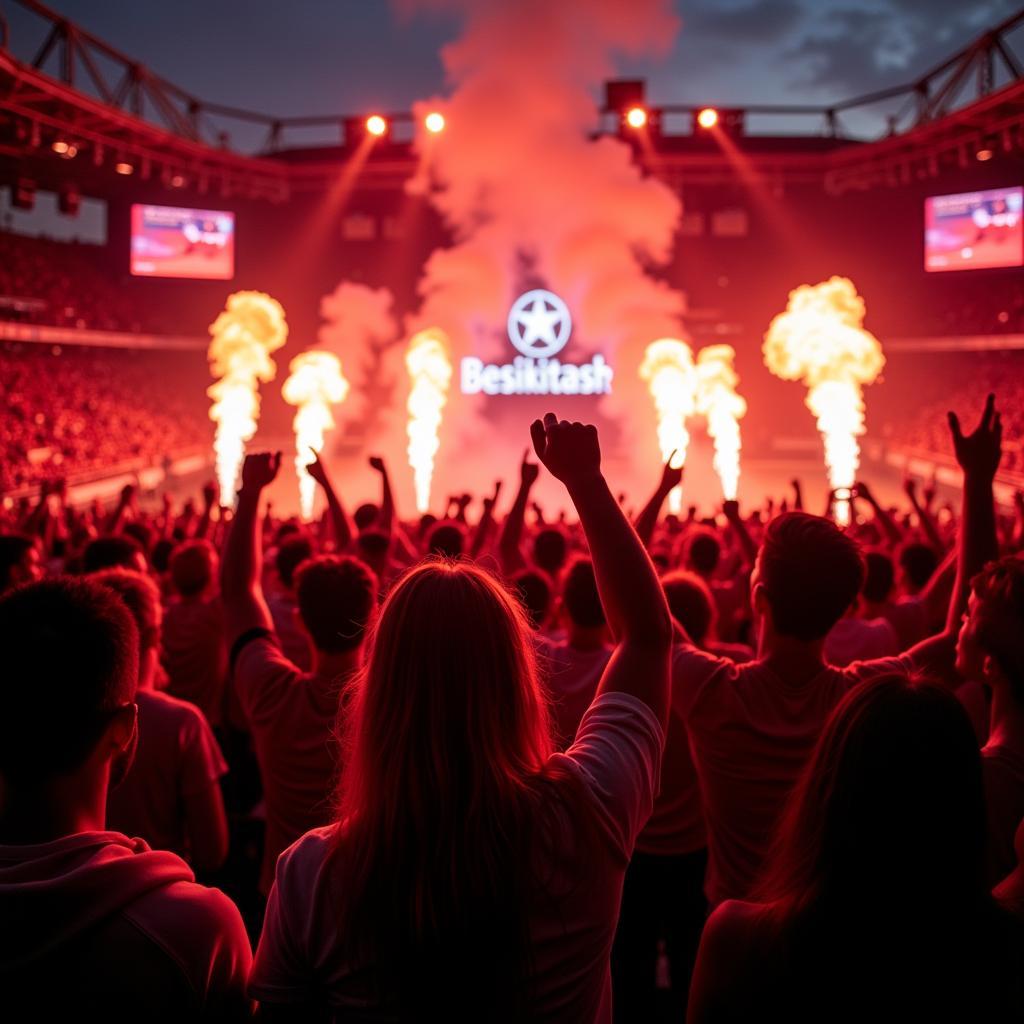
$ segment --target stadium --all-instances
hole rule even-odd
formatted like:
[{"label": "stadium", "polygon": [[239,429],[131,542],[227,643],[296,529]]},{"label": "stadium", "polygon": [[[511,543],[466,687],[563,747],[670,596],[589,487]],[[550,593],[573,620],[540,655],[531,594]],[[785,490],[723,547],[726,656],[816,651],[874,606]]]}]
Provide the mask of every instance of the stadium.
[{"label": "stadium", "polygon": [[[685,572],[711,614],[706,650],[741,663],[771,656],[756,593],[774,524],[807,508],[857,542],[868,573],[813,655],[827,672],[911,654],[937,630],[952,639],[965,613],[969,578],[998,556],[1019,562],[1024,529],[1024,9],[951,40],[945,58],[902,82],[821,104],[719,103],[694,80],[684,101],[616,70],[620,49],[643,50],[678,21],[672,0],[639,0],[634,22],[614,0],[539,6],[527,0],[440,4],[460,17],[444,85],[401,108],[281,115],[226,104],[162,73],[37,0],[10,0],[0,11],[0,595],[36,578],[138,570],[159,586],[166,634],[154,661],[156,687],[199,707],[211,727],[231,842],[204,864],[194,837],[169,846],[236,902],[255,950],[276,855],[330,815],[308,816],[290,832],[275,818],[272,746],[235,683],[266,632],[295,672],[357,673],[344,645],[320,640],[300,593],[303,578],[348,609],[343,583],[301,572],[320,559],[352,561],[379,586],[382,612],[350,613],[382,643],[389,608],[430,555],[454,559],[449,573],[489,571],[522,599],[542,652],[573,681],[554,711],[565,747],[585,730],[590,701],[622,631],[590,511],[544,453],[575,420],[597,428],[602,474],[663,583],[676,628],[685,628],[668,581]],[[644,998],[621,964],[623,916],[612,958],[616,1021],[681,1019],[705,913],[758,894],[753,864],[720,852],[701,737],[690,731],[691,802],[700,788],[709,836],[690,846],[636,846],[643,864],[698,871],[698,930],[687,954],[663,925]],[[429,908],[458,933],[420,931],[390,947],[402,1000],[422,985],[425,1006],[484,1019],[612,1020],[599,971],[556,1011],[558,985],[495,1009],[493,992],[520,992],[501,966],[451,1000],[451,969],[479,923],[454,895],[463,921]],[[989,630],[1008,635],[971,669],[958,653],[956,692],[985,752],[1001,736],[1014,766],[999,796],[1015,826],[1024,815],[1024,711],[998,688],[1020,686],[1021,582]],[[210,548],[193,566],[215,611],[181,626],[190,591],[174,574],[176,553],[192,544]],[[997,444],[988,513],[972,512],[970,440]],[[244,568],[268,590],[255,612],[231,612],[231,574]],[[715,974],[699,967],[688,1020],[713,1020]],[[201,632],[203,647],[202,694],[175,673]],[[823,713],[795,740],[794,774],[827,733]],[[589,565],[593,622],[576,621],[577,561]],[[273,1004],[275,987],[260,953],[248,997]],[[231,543],[248,521],[263,540],[254,567]],[[791,579],[843,575],[824,547],[820,565],[793,564]],[[805,990],[830,1000],[845,983],[829,970]],[[412,855],[390,864],[405,883],[430,873]],[[794,1019],[847,1019],[798,1001],[786,1003]],[[1000,876],[1013,879],[1012,829],[1003,824]],[[25,977],[58,978],[64,969],[43,957]],[[340,981],[333,1020],[360,1001]],[[451,594],[440,605],[469,620],[472,605]],[[963,539],[991,519],[991,545]],[[531,931],[530,956],[557,959]],[[406,955],[436,950],[408,976]],[[903,1009],[933,1005],[915,988]],[[684,859],[708,846],[711,867]],[[971,606],[997,601],[995,581]],[[351,903],[345,913],[371,915],[371,903]],[[361,881],[384,886],[367,861]],[[14,628],[0,613],[0,647]],[[559,716],[583,699],[569,725]]]}]

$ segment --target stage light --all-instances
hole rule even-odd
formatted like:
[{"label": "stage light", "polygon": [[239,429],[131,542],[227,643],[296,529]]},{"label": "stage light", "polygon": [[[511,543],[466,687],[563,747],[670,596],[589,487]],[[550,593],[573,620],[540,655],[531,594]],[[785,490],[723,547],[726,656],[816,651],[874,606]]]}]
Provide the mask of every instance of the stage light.
[{"label": "stage light", "polygon": [[387,122],[381,115],[371,115],[366,119],[365,126],[368,133],[378,137],[383,136],[387,130]]},{"label": "stage light", "polygon": [[134,167],[131,163],[124,160],[120,160],[115,165],[115,171],[120,175],[126,176],[134,174]]},{"label": "stage light", "polygon": [[716,126],[719,120],[718,112],[713,108],[708,107],[699,111],[696,118],[698,125],[703,129],[708,130]]},{"label": "stage light", "polygon": [[635,106],[626,111],[625,120],[628,126],[634,129],[641,129],[647,124],[648,118],[647,112],[643,107]]},{"label": "stage light", "polygon": [[985,147],[978,150],[975,154],[976,159],[981,162],[986,162],[992,159],[994,154],[992,148]]},{"label": "stage light", "polygon": [[444,115],[436,110],[427,114],[424,120],[424,125],[428,132],[435,134],[439,133],[444,130],[446,123]]},{"label": "stage light", "polygon": [[180,174],[173,174],[169,180],[169,186],[173,188],[181,188],[185,186],[186,180],[184,176]]},{"label": "stage light", "polygon": [[69,143],[61,139],[57,139],[52,142],[51,147],[52,151],[60,155],[63,155],[67,153],[69,149]]}]

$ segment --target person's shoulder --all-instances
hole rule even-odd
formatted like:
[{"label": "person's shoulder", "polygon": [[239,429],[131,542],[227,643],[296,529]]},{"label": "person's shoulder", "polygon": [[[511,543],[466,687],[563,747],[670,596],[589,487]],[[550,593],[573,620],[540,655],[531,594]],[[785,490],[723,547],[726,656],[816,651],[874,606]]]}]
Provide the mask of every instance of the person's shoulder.
[{"label": "person's shoulder", "polygon": [[159,690],[138,691],[136,698],[136,702],[143,706],[150,708],[162,717],[189,722],[197,718],[203,719],[202,711],[193,703]]},{"label": "person's shoulder", "polygon": [[174,959],[191,978],[202,971],[204,962],[216,955],[248,960],[251,956],[249,941],[239,910],[232,900],[219,889],[207,887],[194,882],[180,880],[154,889],[137,899],[124,910],[124,916]]},{"label": "person's shoulder", "polygon": [[723,901],[711,914],[705,925],[703,941],[724,955],[735,958],[751,954],[757,946],[766,926],[772,918],[771,908],[764,904],[741,900],[730,900]]}]

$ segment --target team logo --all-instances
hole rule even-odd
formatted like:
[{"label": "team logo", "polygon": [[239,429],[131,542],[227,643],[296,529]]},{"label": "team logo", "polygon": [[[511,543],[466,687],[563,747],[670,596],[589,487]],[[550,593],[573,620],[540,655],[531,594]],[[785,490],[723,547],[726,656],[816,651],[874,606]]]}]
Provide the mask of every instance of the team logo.
[{"label": "team logo", "polygon": [[522,294],[511,307],[508,318],[508,335],[515,348],[525,356],[536,358],[551,356],[561,351],[569,341],[572,325],[569,309],[561,298],[552,292],[542,289],[535,289]]}]

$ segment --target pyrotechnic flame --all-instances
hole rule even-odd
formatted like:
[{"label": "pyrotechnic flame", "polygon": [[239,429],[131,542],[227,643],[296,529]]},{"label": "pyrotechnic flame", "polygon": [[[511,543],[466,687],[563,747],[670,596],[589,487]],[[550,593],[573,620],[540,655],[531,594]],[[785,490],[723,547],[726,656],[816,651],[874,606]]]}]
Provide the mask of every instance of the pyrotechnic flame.
[{"label": "pyrotechnic flame", "polygon": [[[684,465],[690,437],[685,421],[695,410],[696,378],[692,350],[688,344],[678,339],[664,338],[648,344],[639,372],[641,378],[646,381],[653,398],[658,421],[658,438],[663,460],[667,459],[675,450],[674,466]],[[669,493],[669,510],[677,514],[681,510],[682,496],[681,487],[676,487]]]},{"label": "pyrotechnic flame", "polygon": [[439,448],[438,434],[452,374],[452,366],[447,335],[439,328],[429,328],[414,335],[410,340],[405,359],[407,371],[410,379],[410,391],[407,403],[408,418],[407,431],[409,441],[407,451],[414,476],[417,510],[421,513],[428,511],[435,456]]},{"label": "pyrotechnic flame", "polygon": [[696,397],[696,411],[706,418],[708,432],[713,441],[715,452],[713,463],[720,479],[725,500],[736,500],[740,467],[739,459],[741,444],[739,421],[747,412],[747,402],[735,391],[739,379],[732,364],[736,353],[731,346],[721,344],[706,347],[698,353],[696,367],[697,386]]},{"label": "pyrotechnic flame", "polygon": [[277,370],[270,354],[285,344],[288,329],[282,306],[268,294],[254,291],[242,291],[229,295],[225,308],[209,328],[212,338],[208,351],[212,374],[219,378],[206,392],[214,401],[209,415],[217,424],[214,443],[217,476],[223,502],[233,502],[238,475],[244,455],[245,444],[256,432],[259,410],[258,383],[272,381]]},{"label": "pyrotechnic flame", "polygon": [[[831,488],[852,488],[856,478],[860,452],[857,438],[865,432],[862,386],[874,382],[885,363],[880,342],[862,327],[866,307],[849,278],[833,277],[814,286],[803,285],[790,293],[787,310],[773,319],[764,340],[763,350],[766,367],[783,380],[802,380],[809,389],[805,403],[815,416],[824,441],[825,457]],[[845,526],[851,516],[848,500],[836,503],[836,519]]]},{"label": "pyrotechnic flame", "polygon": [[293,421],[296,447],[295,465],[299,484],[301,515],[307,520],[312,517],[316,484],[306,469],[314,460],[314,452],[318,453],[322,450],[326,431],[335,426],[330,406],[343,402],[349,393],[349,384],[342,372],[340,360],[333,353],[311,350],[296,356],[289,365],[290,375],[283,384],[282,395],[286,402],[298,407]]}]

